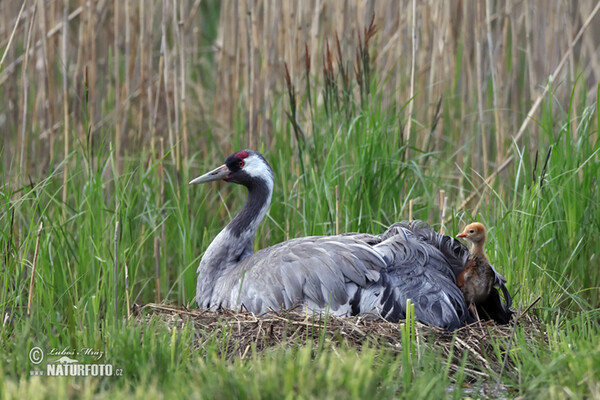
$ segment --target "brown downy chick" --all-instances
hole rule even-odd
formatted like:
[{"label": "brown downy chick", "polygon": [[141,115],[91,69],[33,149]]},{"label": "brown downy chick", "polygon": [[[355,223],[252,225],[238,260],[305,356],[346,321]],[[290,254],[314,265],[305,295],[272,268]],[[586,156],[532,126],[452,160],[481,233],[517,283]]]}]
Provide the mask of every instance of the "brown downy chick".
[{"label": "brown downy chick", "polygon": [[486,229],[483,224],[475,222],[466,226],[463,232],[456,236],[467,239],[473,244],[466,268],[457,276],[457,285],[461,290],[470,309],[473,314],[477,316],[476,306],[485,302],[493,288],[496,278],[496,274],[485,255],[484,246],[487,236]]}]

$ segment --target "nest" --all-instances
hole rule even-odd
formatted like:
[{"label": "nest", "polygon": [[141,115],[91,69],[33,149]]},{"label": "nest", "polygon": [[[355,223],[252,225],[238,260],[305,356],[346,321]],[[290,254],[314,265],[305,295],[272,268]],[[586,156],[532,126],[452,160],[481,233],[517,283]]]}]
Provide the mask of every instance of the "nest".
[{"label": "nest", "polygon": [[[143,306],[134,305],[133,309],[136,320],[142,323],[148,323],[157,319],[170,328],[182,329],[190,323],[194,330],[194,345],[199,349],[207,348],[210,343],[219,342],[219,348],[229,360],[235,357],[246,358],[252,350],[263,351],[271,348],[312,343],[316,348],[323,343],[340,346],[345,345],[360,349],[364,346],[387,348],[394,352],[402,352],[402,323],[392,323],[375,316],[338,317],[331,315],[309,315],[294,311],[273,311],[259,316],[252,313],[227,310],[212,311],[177,307],[158,304],[147,304]],[[505,356],[512,346],[516,326],[522,327],[527,341],[532,343],[547,342],[543,326],[537,318],[527,313],[531,306],[526,311],[518,314],[510,325],[499,325],[492,321],[481,321],[461,328],[453,332],[415,322],[414,340],[417,351],[429,348],[439,349],[447,358],[452,357],[452,371],[460,370],[472,380],[488,379],[514,368],[510,358]],[[462,365],[466,354],[466,364]]]}]

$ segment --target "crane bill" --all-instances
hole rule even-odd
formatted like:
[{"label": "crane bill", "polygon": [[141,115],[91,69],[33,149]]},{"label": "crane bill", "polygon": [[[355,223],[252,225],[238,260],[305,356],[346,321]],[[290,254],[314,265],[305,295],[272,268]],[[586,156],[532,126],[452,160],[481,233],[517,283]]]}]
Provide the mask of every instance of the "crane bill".
[{"label": "crane bill", "polygon": [[228,175],[230,171],[228,167],[224,164],[205,174],[190,181],[189,184],[197,184],[209,182],[219,180],[224,180]]}]

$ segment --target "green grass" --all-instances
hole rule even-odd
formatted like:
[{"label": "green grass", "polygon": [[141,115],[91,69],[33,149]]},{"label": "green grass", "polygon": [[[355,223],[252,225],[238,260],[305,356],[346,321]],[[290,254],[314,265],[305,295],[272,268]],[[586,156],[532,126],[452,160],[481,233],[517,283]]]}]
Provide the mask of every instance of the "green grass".
[{"label": "green grass", "polygon": [[[0,173],[0,244],[2,259],[0,282],[0,346],[0,398],[53,398],[57,396],[110,398],[133,397],[248,398],[428,398],[482,396],[481,387],[494,385],[500,371],[486,371],[494,379],[464,383],[466,361],[457,371],[449,369],[449,360],[439,352],[414,340],[414,320],[406,322],[405,352],[399,354],[374,346],[359,351],[342,343],[325,342],[322,346],[298,345],[259,352],[251,349],[247,358],[228,359],[222,350],[228,340],[226,332],[215,332],[199,350],[193,346],[195,333],[190,325],[170,330],[159,321],[148,324],[126,319],[125,267],[129,276],[129,296],[132,303],[147,303],[156,300],[155,242],[159,244],[160,297],[170,304],[194,306],[195,270],[204,249],[244,201],[245,190],[220,183],[190,188],[187,181],[219,164],[224,156],[217,151],[195,153],[188,169],[179,171],[150,149],[129,152],[124,159],[116,160],[109,140],[89,148],[82,142],[64,159],[55,160],[46,175],[27,177],[13,165]],[[597,181],[600,176],[599,95],[592,105],[574,95],[570,104],[562,107],[549,97],[536,123],[540,126],[537,146],[514,144],[514,162],[487,190],[488,196],[476,218],[490,227],[488,255],[508,280],[516,308],[525,307],[541,296],[533,312],[543,321],[547,334],[533,348],[522,327],[517,327],[509,357],[513,365],[501,374],[499,397],[552,398],[586,398],[600,394],[600,194]],[[259,230],[255,247],[262,248],[294,236],[335,234],[336,216],[335,186],[339,187],[339,223],[341,231],[381,232],[389,224],[408,217],[408,200],[415,200],[414,217],[428,221],[439,229],[438,190],[445,190],[454,219],[445,227],[451,235],[472,218],[464,210],[456,210],[463,194],[478,189],[470,168],[476,156],[465,154],[466,166],[462,173],[455,166],[458,149],[449,141],[444,151],[433,153],[402,142],[400,127],[405,121],[403,104],[384,109],[376,95],[377,77],[373,78],[370,100],[362,102],[329,88],[332,101],[317,106],[318,84],[312,83],[312,99],[303,99],[298,107],[312,117],[312,135],[302,138],[292,125],[283,123],[289,101],[280,96],[273,105],[272,118],[282,129],[276,132],[271,148],[261,148],[275,171],[275,192],[269,215]],[[55,378],[30,376],[29,350],[36,345],[43,349],[92,348],[106,352],[104,361],[124,370],[122,377]],[[443,126],[450,127],[462,105],[449,95],[442,105]],[[31,315],[27,315],[30,277],[39,226],[42,222]],[[66,202],[62,202],[63,163],[70,163]],[[243,143],[243,121],[233,141]],[[115,223],[121,224],[114,253]],[[114,262],[118,264],[115,288]],[[580,114],[571,113],[575,103]]]}]

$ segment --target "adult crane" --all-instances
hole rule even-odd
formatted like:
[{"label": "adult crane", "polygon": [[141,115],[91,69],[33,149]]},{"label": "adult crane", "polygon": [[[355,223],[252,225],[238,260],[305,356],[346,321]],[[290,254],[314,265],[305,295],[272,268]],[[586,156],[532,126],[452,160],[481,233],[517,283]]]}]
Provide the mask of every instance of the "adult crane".
[{"label": "adult crane", "polygon": [[[456,283],[456,277],[465,267],[470,252],[458,240],[436,233],[420,221],[395,223],[382,234],[349,233],[332,236],[312,236],[292,239],[252,253],[255,234],[270,205],[273,189],[273,173],[269,164],[258,151],[242,150],[229,156],[221,166],[191,181],[190,185],[220,180],[245,186],[249,193],[244,207],[215,238],[204,253],[198,268],[196,300],[201,308],[214,310],[221,308],[237,310],[243,309],[258,314],[272,310],[300,308],[307,312],[320,312],[326,310],[336,316],[375,314],[393,322],[404,319],[407,298],[415,305],[415,317],[423,323],[453,330],[473,320],[468,311],[466,302]],[[496,292],[499,310],[507,309]]]}]

